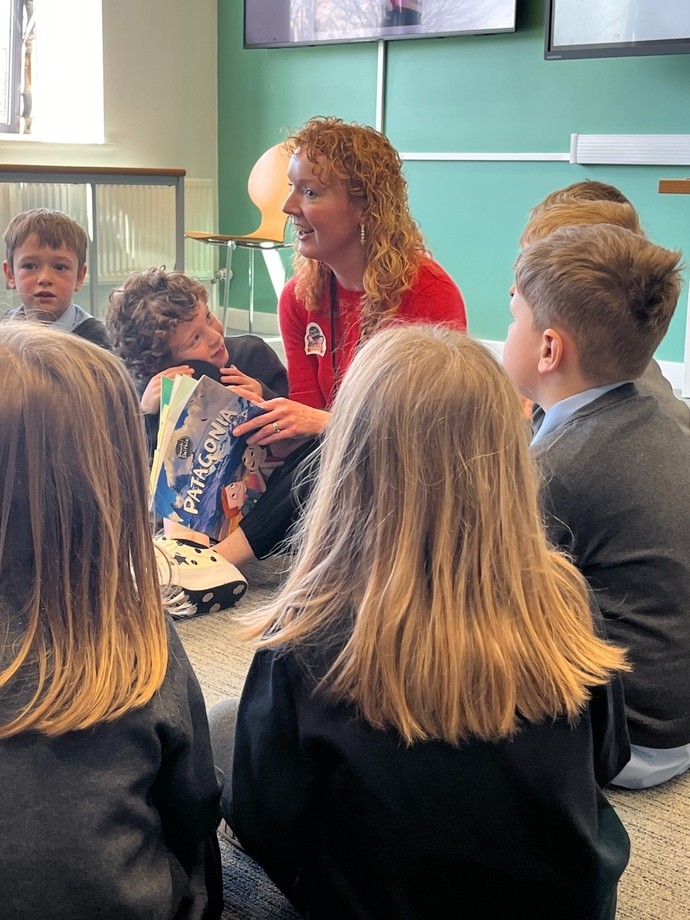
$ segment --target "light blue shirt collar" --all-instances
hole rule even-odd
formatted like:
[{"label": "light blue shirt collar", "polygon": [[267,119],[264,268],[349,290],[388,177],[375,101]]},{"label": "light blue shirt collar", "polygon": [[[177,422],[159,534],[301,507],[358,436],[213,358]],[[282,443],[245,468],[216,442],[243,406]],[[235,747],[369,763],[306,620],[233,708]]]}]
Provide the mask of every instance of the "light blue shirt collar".
[{"label": "light blue shirt collar", "polygon": [[89,317],[89,314],[75,303],[71,303],[63,315],[54,321],[53,325],[66,331],[70,332],[79,324]]},{"label": "light blue shirt collar", "polygon": [[[71,303],[63,315],[49,324],[69,332],[73,331],[79,324],[90,317],[89,313],[75,303]],[[23,305],[15,310],[10,312],[9,316],[28,316]]]},{"label": "light blue shirt collar", "polygon": [[621,386],[630,381],[621,381],[615,383],[597,386],[578,393],[559,401],[546,411],[541,425],[532,438],[532,444],[536,443],[546,435],[561,427],[573,414],[609,391]]}]

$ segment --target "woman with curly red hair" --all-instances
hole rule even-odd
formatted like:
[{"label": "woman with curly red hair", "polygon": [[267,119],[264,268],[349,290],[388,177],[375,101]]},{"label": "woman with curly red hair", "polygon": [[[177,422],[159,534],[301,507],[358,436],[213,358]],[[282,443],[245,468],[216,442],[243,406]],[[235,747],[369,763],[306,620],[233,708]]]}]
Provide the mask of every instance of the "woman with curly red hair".
[{"label": "woman with curly red hair", "polygon": [[[215,546],[215,551],[236,566],[267,555],[282,541],[297,514],[293,483],[297,461],[311,455],[330,418],[330,408],[342,377],[361,343],[387,324],[420,322],[438,324],[466,331],[465,304],[456,283],[429,255],[420,231],[409,210],[407,187],[399,154],[382,133],[369,126],[346,123],[336,117],[314,117],[288,138],[290,192],[283,206],[295,228],[295,273],[280,295],[279,320],[288,366],[289,397],[259,401],[266,413],[234,429],[237,435],[248,435],[248,445],[293,441],[297,447],[280,475],[275,474],[245,525]],[[255,393],[237,391],[256,401]]]},{"label": "woman with curly red hair", "polygon": [[287,358],[291,400],[270,400],[268,414],[242,430],[256,430],[252,440],[264,444],[287,438],[320,435],[329,420],[329,410],[341,377],[351,362],[357,347],[377,330],[393,322],[422,322],[449,325],[464,332],[467,324],[463,297],[452,278],[430,257],[420,231],[410,212],[401,158],[385,136],[371,127],[345,123],[336,117],[314,117],[288,139],[290,192],[282,208],[291,218],[296,234],[295,273],[281,294],[279,309],[280,325]]}]

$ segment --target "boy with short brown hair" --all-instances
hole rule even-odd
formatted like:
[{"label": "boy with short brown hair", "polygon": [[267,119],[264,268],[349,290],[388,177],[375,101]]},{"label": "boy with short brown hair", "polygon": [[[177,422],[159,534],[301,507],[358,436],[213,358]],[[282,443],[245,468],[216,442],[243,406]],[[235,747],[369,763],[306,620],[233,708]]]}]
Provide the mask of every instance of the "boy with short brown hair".
[{"label": "boy with short brown hair", "polygon": [[568,551],[588,581],[601,608],[611,640],[628,648],[634,671],[623,676],[633,757],[613,783],[633,788],[657,785],[690,767],[690,686],[687,679],[690,639],[690,438],[659,406],[656,400],[639,392],[634,381],[646,367],[668,327],[681,290],[680,256],[630,231],[610,225],[565,227],[525,248],[516,261],[516,290],[510,307],[514,317],[504,349],[504,363],[522,394],[540,405],[545,413],[533,439],[533,451],[543,474],[543,498],[550,538]]},{"label": "boy with short brown hair", "polygon": [[22,303],[20,307],[9,311],[5,316],[34,319],[78,335],[106,348],[110,348],[104,324],[73,302],[74,294],[79,291],[85,279],[88,238],[82,227],[61,211],[40,208],[19,213],[11,220],[4,234],[6,253],[3,269],[9,288],[17,291]]},{"label": "boy with short brown hair", "polygon": [[[604,223],[624,227],[634,232],[644,235],[637,212],[631,203],[613,198],[616,193],[625,198],[615,187],[589,180],[553,192],[534,208],[520,239],[520,248],[543,238],[555,230],[565,226],[600,224]],[[690,409],[685,401],[675,395],[671,384],[664,376],[658,363],[652,358],[640,377],[635,380],[640,393],[654,396],[662,409],[680,425],[686,432],[690,432]],[[593,197],[597,193],[607,196],[597,199]],[[533,410],[538,416],[542,411],[538,408]]]}]

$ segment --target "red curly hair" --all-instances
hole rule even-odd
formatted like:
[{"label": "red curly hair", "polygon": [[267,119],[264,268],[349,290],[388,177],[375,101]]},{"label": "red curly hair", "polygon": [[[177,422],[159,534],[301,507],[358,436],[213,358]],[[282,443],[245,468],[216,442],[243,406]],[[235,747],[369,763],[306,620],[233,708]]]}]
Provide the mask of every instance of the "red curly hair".
[{"label": "red curly hair", "polygon": [[[298,150],[305,152],[308,159],[327,180],[342,183],[350,197],[364,203],[362,220],[366,228],[366,266],[364,271],[361,325],[363,339],[367,338],[388,318],[396,313],[403,295],[411,286],[417,274],[422,258],[428,254],[419,228],[409,211],[407,185],[400,156],[383,134],[369,126],[346,122],[336,117],[317,116],[310,119],[287,139],[286,148],[291,156]],[[310,311],[317,309],[331,273],[329,265],[295,254],[296,294]]]}]

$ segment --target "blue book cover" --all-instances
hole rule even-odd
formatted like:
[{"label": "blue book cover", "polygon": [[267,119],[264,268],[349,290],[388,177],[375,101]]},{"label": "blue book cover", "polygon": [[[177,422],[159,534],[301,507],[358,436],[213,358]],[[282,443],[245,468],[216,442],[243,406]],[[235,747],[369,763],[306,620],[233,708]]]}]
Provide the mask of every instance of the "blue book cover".
[{"label": "blue book cover", "polygon": [[246,438],[237,438],[231,433],[234,427],[264,411],[226,387],[207,377],[202,377],[188,398],[165,442],[159,445],[160,470],[155,487],[153,506],[157,514],[218,540],[234,529],[265,489],[265,478],[274,464],[265,448],[246,447]]}]

